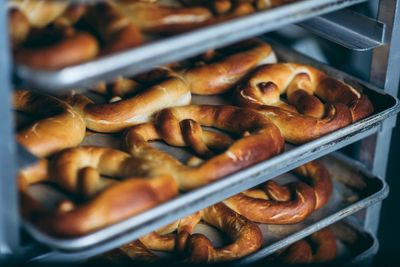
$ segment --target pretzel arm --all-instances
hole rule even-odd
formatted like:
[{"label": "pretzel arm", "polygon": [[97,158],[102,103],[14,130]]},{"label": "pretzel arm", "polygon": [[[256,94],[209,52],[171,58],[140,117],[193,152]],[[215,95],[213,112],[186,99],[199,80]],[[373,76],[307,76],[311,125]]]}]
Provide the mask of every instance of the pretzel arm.
[{"label": "pretzel arm", "polygon": [[256,224],[250,222],[234,212],[222,203],[217,204],[207,208],[202,211],[203,215],[202,217],[205,222],[219,229],[228,235],[232,242],[233,243],[220,248],[214,248],[210,240],[202,234],[195,234],[191,236],[188,242],[188,248],[191,260],[195,262],[220,262],[231,261],[243,257],[252,253],[259,249],[262,244],[262,235],[260,230]]}]

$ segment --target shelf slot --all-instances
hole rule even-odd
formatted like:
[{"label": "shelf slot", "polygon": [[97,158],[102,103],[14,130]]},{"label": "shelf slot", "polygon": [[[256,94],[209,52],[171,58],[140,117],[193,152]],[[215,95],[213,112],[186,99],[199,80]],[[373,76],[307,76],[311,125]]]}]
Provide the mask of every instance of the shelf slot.
[{"label": "shelf slot", "polygon": [[324,38],[341,45],[352,50],[361,51],[366,51],[381,46],[384,42],[385,24],[350,10],[345,9],[339,11],[316,17],[300,23],[298,25]]}]

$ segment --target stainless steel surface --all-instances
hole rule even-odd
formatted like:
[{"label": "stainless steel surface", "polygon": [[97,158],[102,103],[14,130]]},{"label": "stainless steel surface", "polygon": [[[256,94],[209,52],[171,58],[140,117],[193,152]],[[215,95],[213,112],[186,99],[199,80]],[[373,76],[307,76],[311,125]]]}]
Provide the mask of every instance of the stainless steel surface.
[{"label": "stainless steel surface", "polygon": [[[86,236],[72,239],[62,239],[52,237],[40,231],[28,223],[24,224],[27,230],[39,241],[52,247],[64,250],[72,250],[85,249],[90,253],[102,251],[116,247],[170,222],[213,204],[239,192],[252,187],[287,171],[306,162],[331,152],[374,133],[378,131],[382,121],[398,112],[400,108],[397,100],[362,82],[348,75],[321,64],[281,46],[273,45],[280,60],[301,62],[313,65],[325,71],[334,77],[341,78],[358,88],[363,88],[364,92],[368,94],[375,105],[376,113],[369,117],[356,123],[301,146],[296,147],[267,161],[260,163],[201,188],[194,190],[155,208],[99,231]],[[215,101],[215,97],[207,97],[206,102]],[[100,246],[96,244],[108,241]]]},{"label": "stainless steel surface", "polygon": [[38,159],[23,147],[18,143],[17,144],[17,163],[18,169],[20,169],[26,167],[35,163],[39,160]]},{"label": "stainless steel surface", "polygon": [[303,20],[365,1],[366,0],[303,0],[265,11],[261,11],[251,15],[172,37],[150,43],[141,47],[94,60],[90,62],[65,68],[59,71],[40,71],[19,65],[15,66],[15,73],[21,83],[38,89],[55,92],[62,88],[70,88],[78,85],[87,85],[101,79],[109,80],[118,75],[131,75],[145,71],[155,66],[183,59],[213,48],[219,47],[273,30],[290,23],[294,23]]},{"label": "stainless steel surface", "polygon": [[[303,222],[293,225],[260,225],[264,238],[264,244],[262,249],[255,253],[235,263],[237,265],[249,264],[259,260],[281,248],[290,244],[314,232],[340,220],[345,217],[371,204],[379,201],[386,197],[388,193],[388,187],[383,181],[376,177],[374,177],[359,164],[343,156],[337,154],[334,156],[328,156],[322,160],[326,163],[331,163],[326,165],[331,173],[334,184],[334,193],[330,201],[325,207],[311,215],[308,219]],[[40,262],[64,261],[73,262],[79,261],[110,249],[112,245],[106,250],[97,246],[94,248],[79,252],[68,252],[54,251],[32,260]],[[282,182],[292,181],[296,179],[293,175],[288,173],[277,177],[276,180]],[[219,240],[214,236],[208,236],[213,240]],[[134,239],[127,238],[125,244]]]},{"label": "stainless steel surface", "polygon": [[363,51],[372,49],[382,45],[384,40],[385,24],[355,12],[347,9],[344,9],[339,11],[334,12],[307,20],[299,23],[300,26],[320,36],[352,50]]},{"label": "stainless steel surface", "polygon": [[16,253],[19,243],[19,215],[16,182],[15,178],[16,170],[16,147],[14,137],[14,126],[11,108],[11,60],[11,56],[8,39],[8,28],[6,8],[6,0],[0,0],[0,82],[1,80],[0,92],[1,96],[0,101],[0,112],[1,116],[0,131],[1,135],[0,140],[0,228],[0,261],[12,253]]},{"label": "stainless steel surface", "polygon": [[[274,230],[269,230],[269,233],[265,234],[266,238],[266,243],[261,250],[237,262],[238,265],[250,264],[272,254],[278,250],[299,240],[358,211],[370,205],[378,202],[384,199],[388,194],[388,187],[382,180],[374,176],[362,165],[351,159],[336,153],[332,156],[326,156],[323,161],[333,177],[334,185],[334,194],[327,206],[315,212],[306,221],[294,225],[276,226],[268,225],[267,227],[272,229],[277,228],[277,236],[273,236]],[[364,181],[367,185],[364,189],[365,191],[361,193],[364,197],[350,204],[347,200],[354,196],[346,190],[350,187],[357,188],[357,180],[363,175]],[[365,193],[370,190],[374,191],[375,185],[380,189],[374,193]]]},{"label": "stainless steel surface", "polygon": [[[385,23],[386,27],[385,42],[384,46],[374,49],[372,54],[370,82],[382,88],[387,92],[395,96],[398,94],[400,74],[400,2],[391,0],[380,0],[377,19]],[[382,177],[386,177],[386,172],[391,142],[392,130],[394,126],[395,116],[392,122],[388,122],[383,125],[382,130],[375,135],[362,141],[361,144],[360,159],[371,168],[374,173]],[[380,203],[368,209],[365,218],[365,228],[377,234],[379,223],[379,216],[381,207]]]}]

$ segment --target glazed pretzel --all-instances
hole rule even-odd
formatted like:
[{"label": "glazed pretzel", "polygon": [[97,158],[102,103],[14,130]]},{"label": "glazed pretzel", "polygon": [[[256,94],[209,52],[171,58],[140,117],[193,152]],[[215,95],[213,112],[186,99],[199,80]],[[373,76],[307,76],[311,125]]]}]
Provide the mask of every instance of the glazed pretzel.
[{"label": "glazed pretzel", "polygon": [[215,62],[191,68],[181,73],[182,77],[186,80],[193,94],[208,95],[220,94],[228,90],[250,71],[260,64],[271,63],[277,62],[275,56],[270,45],[255,39],[245,43],[236,51],[230,55],[218,60]]},{"label": "glazed pretzel", "polygon": [[119,10],[145,33],[158,34],[169,34],[182,32],[201,26],[210,19],[212,18],[212,14],[208,9],[201,7],[188,7],[190,8],[163,5],[158,3],[134,2],[120,1],[113,3]]},{"label": "glazed pretzel", "polygon": [[[177,107],[165,109],[158,113],[155,123],[144,124],[133,127],[126,132],[124,140],[127,151],[136,157],[148,158],[161,163],[157,166],[160,172],[166,172],[173,175],[181,190],[190,190],[214,181],[234,172],[271,157],[281,152],[284,144],[283,139],[279,131],[270,121],[260,114],[251,110],[228,106],[211,106],[203,105],[193,106]],[[172,146],[192,146],[187,141],[187,134],[183,133],[180,126],[189,120],[201,125],[215,128],[235,134],[245,136],[233,143],[226,151],[207,160],[198,166],[192,167],[183,164],[168,154],[153,147],[147,142],[161,140]],[[231,138],[223,139],[220,134],[216,134],[210,131],[202,131],[203,141],[205,145],[215,137],[229,143]],[[191,132],[191,123],[186,123],[187,128],[185,132]],[[226,143],[221,146],[226,147]]]},{"label": "glazed pretzel", "polygon": [[85,135],[85,124],[81,116],[73,110],[71,106],[64,102],[56,98],[51,96],[24,90],[19,90],[14,92],[13,106],[15,110],[33,114],[43,118],[17,132],[16,140],[34,155],[38,157],[45,157],[67,148],[76,146],[81,143]]},{"label": "glazed pretzel", "polygon": [[9,12],[9,31],[12,43],[12,47],[14,48],[18,46],[25,41],[28,36],[31,27],[29,22],[26,16],[19,10],[15,8],[11,8]]},{"label": "glazed pretzel", "polygon": [[336,240],[335,234],[331,228],[326,228],[314,233],[308,237],[293,244],[287,248],[282,251],[278,252],[278,259],[283,263],[292,265],[324,263],[329,262],[335,259],[337,251]]},{"label": "glazed pretzel", "polygon": [[184,80],[180,77],[175,75],[170,75],[161,82],[145,90],[130,98],[107,104],[96,104],[86,97],[77,94],[66,100],[69,103],[81,114],[85,121],[88,129],[100,132],[118,132],[130,126],[150,120],[152,114],[157,111],[170,106],[185,105],[190,103],[191,95],[188,87]]},{"label": "glazed pretzel", "polygon": [[310,186],[300,182],[294,182],[282,187],[274,181],[268,181],[264,187],[264,192],[253,190],[247,192],[243,192],[232,197],[224,201],[227,206],[236,212],[242,215],[248,219],[255,222],[271,224],[291,224],[300,222],[310,215],[313,211],[322,207],[327,203],[332,193],[332,182],[328,172],[323,165],[315,161],[313,161],[302,166],[294,170],[294,172],[301,175],[302,179],[306,179]]},{"label": "glazed pretzel", "polygon": [[85,21],[96,31],[101,38],[104,46],[102,50],[102,54],[107,54],[116,52],[140,45],[143,41],[143,38],[140,29],[111,4],[111,2],[104,2],[88,7],[87,11],[84,17]]},{"label": "glazed pretzel", "polygon": [[[71,193],[83,193],[92,198],[84,204],[77,206],[69,201],[62,202],[57,211],[40,211],[38,216],[31,218],[33,222],[46,231],[61,236],[76,236],[83,235],[119,221],[159,204],[177,195],[178,189],[174,179],[169,175],[151,175],[152,173],[143,174],[145,167],[141,169],[135,167],[143,165],[140,159],[133,158],[129,154],[116,150],[98,147],[79,147],[66,150],[61,153],[48,165],[43,164],[42,168],[47,168],[47,170],[39,169],[26,170],[19,175],[24,176],[25,188],[30,184],[46,181],[54,182]],[[130,177],[120,182],[104,182],[100,175],[121,178]]]},{"label": "glazed pretzel", "polygon": [[186,244],[187,240],[192,233],[196,225],[200,222],[201,218],[201,212],[196,212],[196,213],[181,219],[156,231],[141,237],[139,239],[148,249],[160,251],[175,252],[173,251],[183,252],[186,248]]},{"label": "glazed pretzel", "polygon": [[[294,143],[303,143],[359,120],[367,116],[373,112],[373,107],[367,96],[360,93],[350,86],[328,76],[324,73],[309,66],[291,63],[282,63],[262,66],[257,69],[241,84],[236,89],[236,101],[241,106],[256,108],[280,127],[287,141]],[[286,93],[289,104],[280,100],[280,94]],[[326,110],[320,99],[330,103]],[[300,126],[303,131],[297,131]],[[304,115],[296,114],[298,111]]]},{"label": "glazed pretzel", "polygon": [[263,241],[261,232],[258,226],[234,212],[222,203],[219,203],[202,210],[202,220],[208,224],[217,228],[228,235],[232,243],[220,248],[214,248],[210,240],[202,234],[194,234],[189,238],[187,246],[191,261],[196,262],[206,262],[210,263],[215,262],[221,262],[232,261],[241,258],[258,250],[261,246]]}]

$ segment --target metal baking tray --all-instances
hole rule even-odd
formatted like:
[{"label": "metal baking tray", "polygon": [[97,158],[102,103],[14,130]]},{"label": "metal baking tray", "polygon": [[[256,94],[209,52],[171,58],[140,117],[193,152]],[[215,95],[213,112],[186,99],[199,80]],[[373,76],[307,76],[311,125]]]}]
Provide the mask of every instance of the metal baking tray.
[{"label": "metal baking tray", "polygon": [[[260,260],[280,249],[301,239],[358,211],[382,200],[388,195],[389,190],[387,184],[381,179],[372,175],[363,165],[345,156],[338,153],[334,153],[321,159],[325,164],[331,174],[334,186],[333,194],[328,204],[321,209],[315,212],[303,222],[292,225],[271,225],[259,224],[264,236],[264,243],[262,248],[253,254],[233,263],[236,265],[246,265]],[[153,228],[154,224],[151,220],[144,231],[138,227],[130,233],[122,234],[107,242],[97,243],[96,245],[80,251],[53,251],[32,259],[33,262],[39,261],[50,262],[54,261],[63,262],[75,262],[83,260],[107,251],[126,243],[137,238],[148,230],[159,227],[159,224]],[[35,238],[42,242],[60,249],[71,249],[84,242],[98,241],[99,237],[104,234],[102,230],[89,236],[80,239],[68,240],[57,240],[37,231],[31,227],[28,228]],[[204,225],[200,225],[195,230],[195,232],[205,233],[215,244],[222,243],[221,239],[216,232],[209,229]],[[277,181],[284,182],[292,181],[296,179],[294,175],[290,173],[286,173],[276,178]]]},{"label": "metal baking tray", "polygon": [[303,0],[256,13],[250,15],[171,37],[153,41],[140,47],[93,60],[89,62],[54,71],[43,71],[16,64],[14,68],[15,83],[19,86],[26,86],[55,93],[63,88],[67,89],[78,86],[88,85],[99,80],[109,80],[114,78],[118,75],[133,75],[148,70],[153,67],[186,58],[213,48],[220,47],[241,40],[262,34],[288,24],[304,20],[366,1],[367,0]]},{"label": "metal baking tray", "polygon": [[[363,266],[363,261],[370,259],[370,257],[376,254],[379,248],[379,242],[373,233],[365,230],[358,224],[354,223],[351,217],[349,219],[345,219],[330,226],[336,234],[337,242],[337,256],[333,261],[326,264],[323,266]],[[240,261],[236,262],[231,265],[236,266],[240,266],[252,264],[252,266],[262,266],[271,263],[264,258],[256,261],[252,255]],[[270,255],[277,251],[270,251],[269,255]]]},{"label": "metal baking tray", "polygon": [[[318,139],[297,147],[288,147],[285,152],[270,159],[226,177],[208,185],[186,193],[152,209],[98,231],[82,237],[70,239],[64,239],[56,238],[38,230],[28,222],[24,222],[25,229],[39,242],[60,250],[69,251],[85,250],[89,253],[104,251],[111,249],[136,238],[184,216],[206,207],[288,171],[302,164],[331,152],[379,131],[383,121],[399,112],[400,107],[397,99],[383,92],[375,87],[325,65],[316,62],[291,50],[278,45],[273,46],[280,61],[292,61],[310,64],[328,73],[334,77],[342,79],[356,87],[361,89],[369,96],[375,107],[375,113],[368,117],[351,125],[324,136]],[[212,96],[210,97],[195,97],[193,103],[220,103],[227,100],[220,97]],[[183,149],[173,153],[179,158],[186,157]]]},{"label": "metal baking tray", "polygon": [[[238,265],[250,264],[272,254],[278,250],[289,245],[331,224],[336,222],[361,209],[384,199],[388,194],[389,189],[385,182],[380,179],[375,177],[359,163],[339,153],[334,153],[321,159],[331,174],[334,184],[334,189],[332,197],[327,205],[313,214],[303,222],[292,225],[269,225],[259,224],[265,238],[263,248],[249,256],[234,263]],[[287,173],[276,179],[290,179],[291,175]],[[370,194],[371,190],[375,190],[380,187],[376,194]]]}]

